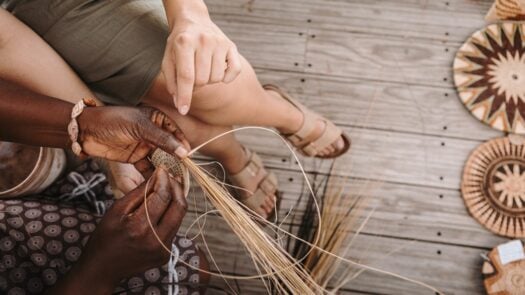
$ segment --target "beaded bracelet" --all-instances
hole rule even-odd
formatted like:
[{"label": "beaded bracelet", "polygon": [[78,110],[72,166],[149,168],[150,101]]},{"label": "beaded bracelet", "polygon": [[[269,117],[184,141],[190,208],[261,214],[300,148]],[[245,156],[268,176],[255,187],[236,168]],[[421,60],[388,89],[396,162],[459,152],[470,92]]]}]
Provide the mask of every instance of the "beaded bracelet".
[{"label": "beaded bracelet", "polygon": [[91,98],[84,98],[77,103],[73,108],[71,114],[71,120],[68,126],[68,132],[70,139],[72,143],[71,148],[74,154],[78,156],[82,156],[82,147],[78,141],[79,132],[79,128],[77,119],[82,113],[85,108],[89,106],[91,107],[96,106],[96,101]]}]

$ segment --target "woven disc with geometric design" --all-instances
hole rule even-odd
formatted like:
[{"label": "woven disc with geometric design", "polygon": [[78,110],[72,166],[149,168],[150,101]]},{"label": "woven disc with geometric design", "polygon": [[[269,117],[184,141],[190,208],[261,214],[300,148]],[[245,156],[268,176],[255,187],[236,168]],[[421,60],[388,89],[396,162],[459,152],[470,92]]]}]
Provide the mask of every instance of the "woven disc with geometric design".
[{"label": "woven disc with geometric design", "polygon": [[[482,272],[484,276],[484,284],[487,295],[515,295],[513,294],[521,295],[525,294],[525,260],[521,259],[510,262],[504,261],[500,255],[499,247],[505,245],[500,245],[489,252],[487,256],[489,260],[484,262],[482,268]],[[521,250],[523,251],[523,245],[520,243]],[[505,255],[505,250],[502,254]]]},{"label": "woven disc with geometric design", "polygon": [[481,121],[496,129],[517,134],[525,134],[525,24],[513,22],[505,22],[490,25],[472,35],[459,50],[454,61],[454,79],[461,101],[473,115]]},{"label": "woven disc with geometric design", "polygon": [[520,142],[515,144],[508,137],[491,140],[482,144],[472,152],[464,168],[461,188],[462,196],[471,215],[479,222],[496,234],[516,238],[525,238],[525,145]]}]

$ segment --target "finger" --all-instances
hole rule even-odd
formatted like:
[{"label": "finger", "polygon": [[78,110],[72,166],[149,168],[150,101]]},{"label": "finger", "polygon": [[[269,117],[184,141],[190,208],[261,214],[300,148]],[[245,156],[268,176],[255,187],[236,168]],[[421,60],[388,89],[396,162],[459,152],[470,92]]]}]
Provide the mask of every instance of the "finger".
[{"label": "finger", "polygon": [[164,238],[168,241],[174,237],[178,230],[186,213],[187,207],[187,202],[183,192],[182,184],[174,178],[170,176],[170,186],[172,197],[172,201],[163,217],[160,221],[158,227],[161,232],[165,233]]},{"label": "finger", "polygon": [[143,129],[142,136],[144,140],[153,145],[163,150],[171,155],[175,155],[182,159],[183,158],[187,157],[188,151],[176,138],[174,135],[164,130],[152,122],[148,120],[143,125]]},{"label": "finger", "polygon": [[175,135],[175,136],[184,147],[188,150],[192,149],[191,148],[187,139],[182,131],[175,122],[175,121],[170,118],[170,117],[159,111],[157,112],[163,114],[162,124],[161,122],[160,126],[169,132]]},{"label": "finger", "polygon": [[144,182],[144,179],[142,175],[140,175],[141,180],[128,177],[121,177],[117,182],[117,187],[125,194],[129,193],[131,191],[136,188],[143,182]]},{"label": "finger", "polygon": [[240,73],[242,68],[242,64],[240,55],[237,50],[235,46],[234,46],[228,51],[227,55],[226,60],[227,58],[228,67],[226,70],[224,77],[223,82],[228,83],[232,82]]},{"label": "finger", "polygon": [[120,211],[121,209],[122,215],[134,214],[136,210],[140,207],[143,202],[145,193],[147,195],[153,192],[153,188],[155,184],[156,180],[155,172],[148,181],[145,181],[135,189],[128,193],[125,197],[120,199],[115,202],[114,206],[118,206]]},{"label": "finger", "polygon": [[156,182],[153,186],[153,191],[150,193],[148,195],[145,203],[137,209],[135,214],[140,218],[147,220],[148,216],[150,221],[152,225],[157,225],[160,219],[161,219],[169,205],[172,199],[168,172],[162,168],[158,168],[154,174],[156,178]]},{"label": "finger", "polygon": [[195,58],[195,86],[199,87],[207,85],[209,83],[212,63],[212,53],[207,46],[203,48],[196,51]]},{"label": "finger", "polygon": [[212,61],[212,67],[210,77],[210,83],[218,83],[222,81],[223,81],[227,67],[227,61],[226,63],[227,55],[227,51],[221,48],[217,50],[213,56]]},{"label": "finger", "polygon": [[195,52],[192,47],[184,46],[179,46],[176,51],[176,68],[177,100],[177,106],[178,110],[181,115],[185,115],[188,113],[191,103],[192,96],[195,79]]},{"label": "finger", "polygon": [[153,173],[155,169],[155,168],[151,162],[146,158],[140,160],[135,163],[134,162],[135,169],[141,173],[144,178],[145,179],[149,179]]},{"label": "finger", "polygon": [[182,131],[182,130],[179,129],[174,133],[176,138],[177,138],[182,145],[186,148],[186,150],[190,151],[191,150],[191,146],[190,146],[189,142]]},{"label": "finger", "polygon": [[164,55],[161,67],[165,82],[168,93],[172,96],[175,106],[176,106],[177,89],[176,85],[175,74],[175,65],[173,60],[171,56],[171,52],[172,52],[170,48],[167,48],[164,54]]}]

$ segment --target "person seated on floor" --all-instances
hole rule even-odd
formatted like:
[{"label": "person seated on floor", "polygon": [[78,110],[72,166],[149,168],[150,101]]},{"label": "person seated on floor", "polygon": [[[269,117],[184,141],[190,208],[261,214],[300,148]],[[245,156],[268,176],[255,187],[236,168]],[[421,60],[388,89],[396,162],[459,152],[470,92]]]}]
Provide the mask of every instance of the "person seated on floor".
[{"label": "person seated on floor", "polygon": [[[124,105],[148,104],[161,110],[175,120],[187,134],[191,146],[197,146],[218,134],[231,130],[233,125],[255,125],[275,128],[306,156],[322,158],[340,157],[350,149],[350,140],[333,122],[310,110],[276,86],[260,84],[250,63],[239,54],[236,46],[211,19],[203,0],[118,0],[108,1],[72,0],[52,1],[0,0],[0,2],[12,15],[0,8],[0,34],[17,37],[6,39],[13,44],[18,42],[23,29],[20,21],[26,24],[60,54],[90,88],[96,90],[105,103]],[[237,191],[241,202],[265,218],[269,218],[276,212],[278,183],[276,176],[265,168],[259,156],[239,143],[233,134],[229,134],[201,149],[201,153],[214,158],[222,164],[234,185],[241,188]],[[17,58],[31,53],[20,49],[27,48],[11,44]],[[39,60],[36,64],[47,64],[49,68],[56,68],[56,62]],[[127,169],[125,175],[139,175]],[[129,186],[121,187],[123,191],[129,190]],[[55,72],[54,79],[62,77]],[[255,174],[252,167],[257,167]]]},{"label": "person seated on floor", "polygon": [[[175,123],[160,111],[152,108],[119,107],[107,106],[85,108],[77,118],[78,129],[68,129],[74,104],[36,93],[11,82],[0,80],[0,140],[34,145],[69,149],[77,143],[80,148],[75,153],[133,164],[140,168],[147,180],[115,202],[102,218],[81,209],[46,203],[37,196],[38,200],[0,200],[0,292],[7,294],[38,294],[45,291],[49,294],[109,294],[115,291],[138,290],[148,294],[159,294],[170,288],[187,294],[204,291],[207,278],[199,269],[207,270],[207,263],[204,257],[188,240],[181,238],[174,239],[186,210],[186,201],[181,186],[181,180],[174,177],[161,168],[153,171],[146,158],[154,149],[159,148],[173,155],[184,153],[187,149],[187,142]],[[146,214],[146,201],[151,224],[164,244],[172,246],[173,253],[180,253],[178,266],[171,266],[172,276],[160,265],[167,262],[170,255],[161,245],[150,227]]]}]

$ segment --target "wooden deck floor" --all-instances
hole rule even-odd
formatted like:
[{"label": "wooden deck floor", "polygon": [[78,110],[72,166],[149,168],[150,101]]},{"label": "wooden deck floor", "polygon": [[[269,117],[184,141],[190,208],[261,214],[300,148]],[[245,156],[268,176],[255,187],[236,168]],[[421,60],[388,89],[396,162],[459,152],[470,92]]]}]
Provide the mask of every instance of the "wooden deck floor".
[{"label": "wooden deck floor", "polygon": [[[459,193],[460,178],[463,166],[470,152],[483,141],[502,135],[482,124],[468,114],[457,97],[452,81],[451,65],[456,51],[471,33],[485,25],[483,18],[492,1],[488,0],[266,0],[207,0],[213,18],[237,44],[240,50],[255,67],[262,82],[270,82],[283,86],[309,106],[333,120],[351,135],[354,144],[351,154],[340,159],[341,175],[349,176],[356,187],[367,181],[378,182],[377,188],[370,190],[371,204],[377,209],[349,255],[365,263],[428,283],[448,294],[481,294],[483,290],[480,272],[482,260],[480,254],[504,241],[481,227],[468,214]],[[241,140],[263,155],[265,161],[279,176],[285,200],[282,211],[288,210],[301,189],[301,176],[296,165],[278,140],[267,134],[249,132],[240,135]],[[225,225],[215,217],[209,217],[206,229],[206,237],[221,270],[227,273],[254,274],[253,270],[242,253],[240,244],[234,239]],[[434,294],[415,285],[387,276],[366,272],[345,287],[344,292],[356,294]],[[230,281],[235,289],[240,287],[240,294],[257,294],[265,291],[258,281]],[[319,161],[305,160],[308,169],[326,173],[328,165],[319,165]],[[214,286],[226,286],[220,279],[213,279]],[[402,249],[388,257],[384,254],[394,249]]]}]

